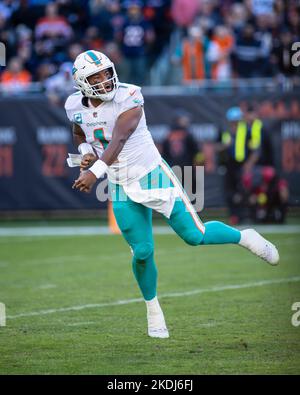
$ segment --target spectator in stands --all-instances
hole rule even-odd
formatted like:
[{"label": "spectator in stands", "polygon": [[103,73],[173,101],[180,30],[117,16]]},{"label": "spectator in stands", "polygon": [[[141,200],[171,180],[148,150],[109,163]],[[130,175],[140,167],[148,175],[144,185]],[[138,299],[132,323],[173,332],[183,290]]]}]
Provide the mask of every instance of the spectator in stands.
[{"label": "spectator in stands", "polygon": [[90,14],[91,12],[90,20],[91,26],[96,26],[99,30],[100,36],[102,40],[107,41],[111,41],[115,39],[116,34],[122,27],[124,23],[125,15],[121,13],[121,8],[119,0],[112,0],[108,1],[104,0],[92,0],[90,3]]},{"label": "spectator in stands", "polygon": [[[7,61],[16,56],[21,57],[35,80],[43,79],[48,74],[46,64],[57,69],[62,63],[73,60],[68,53],[68,47],[74,43],[83,46],[83,50],[92,46],[101,49],[119,44],[123,57],[120,64],[124,71],[124,78],[139,84],[149,83],[145,79],[147,69],[157,70],[160,77],[152,77],[150,82],[175,84],[187,80],[181,78],[182,43],[183,37],[197,35],[196,30],[201,31],[205,55],[199,53],[198,45],[193,49],[198,53],[193,58],[192,51],[184,56],[185,60],[189,59],[193,62],[186,62],[186,68],[192,68],[192,79],[201,80],[205,78],[223,79],[231,74],[235,77],[246,78],[277,76],[279,81],[289,86],[300,83],[298,77],[299,67],[294,70],[289,63],[288,47],[291,42],[300,41],[300,12],[296,1],[285,2],[281,0],[225,0],[88,0],[2,0],[0,4],[0,41],[6,45]],[[231,40],[223,36],[232,36],[232,41],[236,43],[229,63],[227,54],[231,45]],[[23,34],[14,34],[20,30],[24,32],[24,26],[32,35],[30,40],[24,40]],[[199,77],[200,65],[202,64],[203,76]],[[210,51],[206,51],[206,46],[210,47]]]},{"label": "spectator in stands", "polygon": [[207,59],[212,63],[211,72],[211,78],[215,80],[225,80],[231,78],[231,66],[230,57],[234,42],[233,36],[227,27],[222,25],[216,27],[212,37],[212,41],[207,54]]},{"label": "spectator in stands", "polygon": [[288,7],[287,18],[289,30],[292,34],[293,38],[295,41],[299,41],[300,35],[300,14],[299,3],[297,9],[296,5],[292,3],[294,2],[288,2],[286,3],[290,3]]},{"label": "spectator in stands", "polygon": [[200,7],[199,1],[197,0],[173,0],[171,10],[171,14],[174,21],[178,27],[184,28],[188,28],[193,23],[198,12]]},{"label": "spectator in stands", "polygon": [[145,5],[143,13],[146,20],[151,23],[155,32],[155,37],[160,38],[155,40],[151,46],[150,61],[150,66],[154,63],[159,56],[168,46],[170,38],[170,35],[173,29],[174,23],[172,19],[171,13],[169,12],[170,0],[146,0],[144,3]]},{"label": "spectator in stands", "polygon": [[128,76],[128,69],[126,68],[127,64],[123,61],[123,57],[120,49],[116,42],[111,41],[107,43],[104,48],[104,52],[114,64],[116,68],[117,71],[118,69],[118,76],[120,81],[124,81],[126,76],[127,74]]},{"label": "spectator in stands", "polygon": [[56,70],[56,66],[52,63],[46,62],[45,62],[38,64],[38,65],[35,71],[35,80],[38,82],[43,83],[46,79],[55,74]]},{"label": "spectator in stands", "polygon": [[22,61],[25,66],[30,72],[34,72],[34,64],[32,60],[32,30],[30,29],[26,26],[22,24],[21,24],[16,27],[15,31],[17,42],[18,42],[17,55]]},{"label": "spectator in stands", "polygon": [[82,40],[83,43],[85,48],[92,48],[93,50],[102,51],[102,49],[104,45],[104,41],[101,37],[99,33],[99,29],[95,26],[89,26],[86,31],[84,37]]},{"label": "spectator in stands", "polygon": [[126,79],[131,83],[139,85],[144,85],[146,82],[147,60],[147,52],[149,47],[155,38],[155,34],[151,24],[144,19],[142,12],[142,3],[137,0],[131,0],[127,6],[127,17],[121,31],[118,36],[121,43],[122,50],[126,64],[127,62],[128,75]]},{"label": "spectator in stands", "polygon": [[261,72],[263,77],[270,77],[272,74],[272,70],[271,66],[270,57],[273,45],[272,32],[272,15],[275,14],[267,15],[263,14],[257,16],[255,20],[255,26],[256,24],[255,33],[255,37],[261,44]]},{"label": "spectator in stands", "polygon": [[40,7],[31,6],[29,1],[27,0],[20,0],[19,6],[16,8],[11,17],[10,22],[11,26],[15,28],[21,24],[26,26],[32,30],[32,32],[35,28],[38,19],[43,15],[42,13],[43,7],[41,10]]},{"label": "spectator in stands", "polygon": [[113,0],[108,2],[106,6],[109,14],[110,24],[112,28],[112,32],[113,34],[111,38],[111,39],[115,39],[116,37],[117,32],[121,30],[124,23],[125,19],[126,16],[122,12],[120,2],[119,0]]},{"label": "spectator in stands", "polygon": [[74,86],[74,82],[72,76],[72,71],[73,63],[67,63],[62,64],[59,69],[58,73],[48,78],[44,83],[44,85],[48,99],[50,100],[52,104],[58,105],[63,103],[65,98],[66,94],[70,94],[75,91]]},{"label": "spectator in stands", "polygon": [[209,64],[207,58],[207,53],[209,46],[210,42],[206,36],[204,36],[203,31],[200,26],[193,25],[189,28],[187,37],[183,38],[181,46],[178,50],[176,54],[177,59],[181,61],[182,65],[182,71],[183,83],[188,83],[194,81],[200,81],[204,79],[209,77]]},{"label": "spectator in stands", "polygon": [[222,2],[218,2],[217,0],[201,0],[200,5],[200,10],[198,20],[200,24],[204,29],[209,31],[213,29],[217,26],[223,24],[223,19],[220,13],[220,10],[222,6]]},{"label": "spectator in stands", "polygon": [[238,3],[232,3],[224,12],[224,19],[225,25],[232,29],[234,31],[235,35],[239,34],[240,32],[244,27],[246,23],[249,16],[248,11],[245,5],[246,4]]},{"label": "spectator in stands", "polygon": [[[89,2],[90,14],[90,22],[92,27],[97,27],[102,39],[106,41],[111,41],[114,37],[114,33],[113,28],[111,22],[111,15],[108,9],[106,0],[93,0]],[[114,3],[114,0],[111,1]]]},{"label": "spectator in stands", "polygon": [[58,6],[58,13],[66,19],[70,25],[75,35],[79,38],[83,36],[86,29],[90,26],[89,15],[89,10],[88,6],[90,1],[80,0],[57,0],[55,1]]},{"label": "spectator in stands", "polygon": [[36,40],[34,49],[37,63],[44,62],[52,62],[57,65],[65,61],[66,46],[68,45],[73,35],[72,29],[66,18],[58,14],[58,7],[56,3],[49,3],[45,9],[45,16],[44,16],[38,20],[35,30],[35,36]]},{"label": "spectator in stands", "polygon": [[71,39],[73,33],[71,27],[68,22],[66,18],[58,14],[58,8],[56,3],[49,3],[46,7],[45,12],[45,16],[39,19],[35,30],[35,34],[37,39],[51,39],[64,38],[67,42],[67,40]]},{"label": "spectator in stands", "polygon": [[68,48],[67,52],[68,56],[66,60],[64,61],[69,61],[74,62],[76,58],[80,53],[84,51],[84,46],[79,43],[72,43]]},{"label": "spectator in stands", "polygon": [[7,91],[16,93],[24,91],[29,85],[32,79],[31,75],[23,66],[22,62],[19,58],[15,57],[10,59],[6,69],[4,71],[1,76],[1,82],[4,90]]},{"label": "spectator in stands", "polygon": [[241,78],[245,78],[262,77],[262,66],[261,62],[262,54],[262,49],[261,44],[254,36],[254,28],[251,24],[247,24],[244,28],[241,33],[238,37],[235,46],[233,50],[233,64],[235,73],[237,77]]},{"label": "spectator in stands", "polygon": [[17,9],[18,5],[18,3],[17,1],[7,0],[2,0],[0,4],[0,17],[5,21],[12,17],[11,16],[14,10]]},{"label": "spectator in stands", "polygon": [[273,13],[273,9],[275,1],[276,0],[253,0],[250,2],[251,12],[256,16],[267,15],[267,16]]}]

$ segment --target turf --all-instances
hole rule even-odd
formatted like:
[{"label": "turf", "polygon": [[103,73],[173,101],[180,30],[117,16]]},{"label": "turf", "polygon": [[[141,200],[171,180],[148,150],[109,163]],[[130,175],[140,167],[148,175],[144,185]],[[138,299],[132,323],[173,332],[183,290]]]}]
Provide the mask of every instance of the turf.
[{"label": "turf", "polygon": [[[264,280],[273,281],[300,276],[299,255],[299,234],[275,234],[267,236],[278,245],[281,255],[281,264],[277,267],[272,267],[237,246],[219,246],[189,247],[174,235],[156,236],[156,259],[159,272],[159,294],[179,293],[161,298],[161,304],[164,310],[170,333],[170,339],[152,339],[147,337],[145,307],[144,302],[98,307],[86,307],[85,309],[15,317],[19,314],[91,304],[111,303],[120,300],[140,298],[140,294],[131,271],[131,257],[128,247],[120,236],[76,237],[0,238],[0,302],[6,303],[7,325],[0,328],[0,374],[300,374],[300,328],[291,325],[292,303],[300,301],[300,281],[268,284],[261,286],[250,285]],[[211,288],[242,284],[251,284],[245,288],[219,290]],[[184,296],[180,293],[207,288],[208,291]]]}]

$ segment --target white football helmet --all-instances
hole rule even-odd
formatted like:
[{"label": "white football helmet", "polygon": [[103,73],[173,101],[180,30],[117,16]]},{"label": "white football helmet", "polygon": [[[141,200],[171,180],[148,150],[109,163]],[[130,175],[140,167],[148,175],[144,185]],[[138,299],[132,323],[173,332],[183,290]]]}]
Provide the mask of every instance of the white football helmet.
[{"label": "white football helmet", "polygon": [[[81,90],[84,96],[93,98],[97,98],[105,101],[109,101],[113,99],[117,90],[119,81],[113,62],[104,54],[98,51],[89,50],[78,55],[74,63],[72,73],[77,89]],[[88,82],[88,77],[105,69],[111,69],[111,78],[99,83],[92,85]],[[108,90],[104,87],[107,82],[112,82],[112,90]]]}]

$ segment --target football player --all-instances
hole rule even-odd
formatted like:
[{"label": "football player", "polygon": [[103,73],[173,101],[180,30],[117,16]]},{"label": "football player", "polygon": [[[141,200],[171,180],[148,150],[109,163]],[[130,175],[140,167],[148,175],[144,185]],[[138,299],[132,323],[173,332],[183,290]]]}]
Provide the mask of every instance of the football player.
[{"label": "football player", "polygon": [[154,249],[152,227],[152,209],[163,214],[170,226],[188,244],[194,246],[213,244],[236,244],[246,248],[272,265],[276,265],[280,259],[276,247],[253,229],[240,231],[221,222],[217,221],[202,223],[180,183],[167,163],[163,160],[154,143],[147,127],[143,106],[144,102],[140,87],[119,82],[114,65],[105,54],[92,50],[79,54],[74,63],[73,76],[79,91],[69,96],[65,104],[66,113],[73,126],[74,141],[82,155],[81,171],[73,186],[83,192],[90,192],[97,180],[107,172],[115,217],[122,233],[131,249],[133,272],[146,303],[148,328],[148,335],[152,337],[167,338],[169,334],[162,309],[157,298],[157,271],[154,259]]}]

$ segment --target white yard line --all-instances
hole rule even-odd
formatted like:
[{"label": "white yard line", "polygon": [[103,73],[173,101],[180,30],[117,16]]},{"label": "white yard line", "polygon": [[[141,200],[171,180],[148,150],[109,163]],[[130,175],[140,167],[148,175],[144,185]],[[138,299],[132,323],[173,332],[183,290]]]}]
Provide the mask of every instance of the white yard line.
[{"label": "white yard line", "polygon": [[6,237],[33,236],[37,237],[50,236],[66,236],[70,235],[75,236],[109,234],[109,228],[102,226],[78,226],[74,227],[68,226],[36,226],[36,227],[2,228],[0,228],[0,237]]},{"label": "white yard line", "polygon": [[[74,227],[68,226],[44,226],[38,227],[13,228],[5,227],[0,228],[0,237],[34,237],[63,236],[83,236],[112,235],[107,226],[78,226]],[[300,233],[300,225],[250,225],[239,227],[242,229],[249,227],[254,227],[258,232],[265,233],[283,233],[287,234],[294,233]],[[174,234],[174,231],[168,226],[154,226],[153,228],[154,234]]]},{"label": "white yard line", "polygon": [[94,321],[87,321],[85,322],[78,322],[66,324],[68,326],[78,326],[87,325],[91,325],[97,323]]},{"label": "white yard line", "polygon": [[257,230],[258,232],[263,233],[278,234],[282,233],[285,234],[300,233],[300,225],[257,225],[253,224],[255,225],[248,225],[238,226],[239,229],[253,228]]},{"label": "white yard line", "polygon": [[[181,297],[194,295],[198,294],[218,292],[221,291],[241,289],[257,287],[276,284],[280,284],[300,281],[300,276],[296,276],[292,277],[270,280],[264,280],[260,281],[241,284],[218,286],[207,288],[202,288],[196,289],[189,291],[168,293],[159,295],[159,299],[166,298]],[[142,302],[145,300],[142,298],[137,298],[133,299],[129,299],[116,301],[112,302],[91,304],[80,305],[61,308],[43,310],[18,314],[14,315],[7,315],[7,319],[14,319],[24,317],[39,316],[56,313],[82,310],[92,308],[99,308],[126,305],[134,303]]]},{"label": "white yard line", "polygon": [[196,325],[204,328],[209,328],[217,326],[221,324],[220,322],[211,322],[207,323],[201,323]]},{"label": "white yard line", "polygon": [[55,288],[58,286],[54,284],[43,284],[37,287],[35,288],[39,289],[44,290]]},{"label": "white yard line", "polygon": [[[66,226],[52,226],[46,227],[43,226],[39,227],[35,227],[13,228],[0,228],[0,237],[32,237],[63,236],[90,236],[105,235],[114,236],[110,231],[108,227],[104,226],[78,226],[74,227]],[[170,227],[166,226],[155,226],[153,231],[157,234],[174,234],[174,231]]]}]

